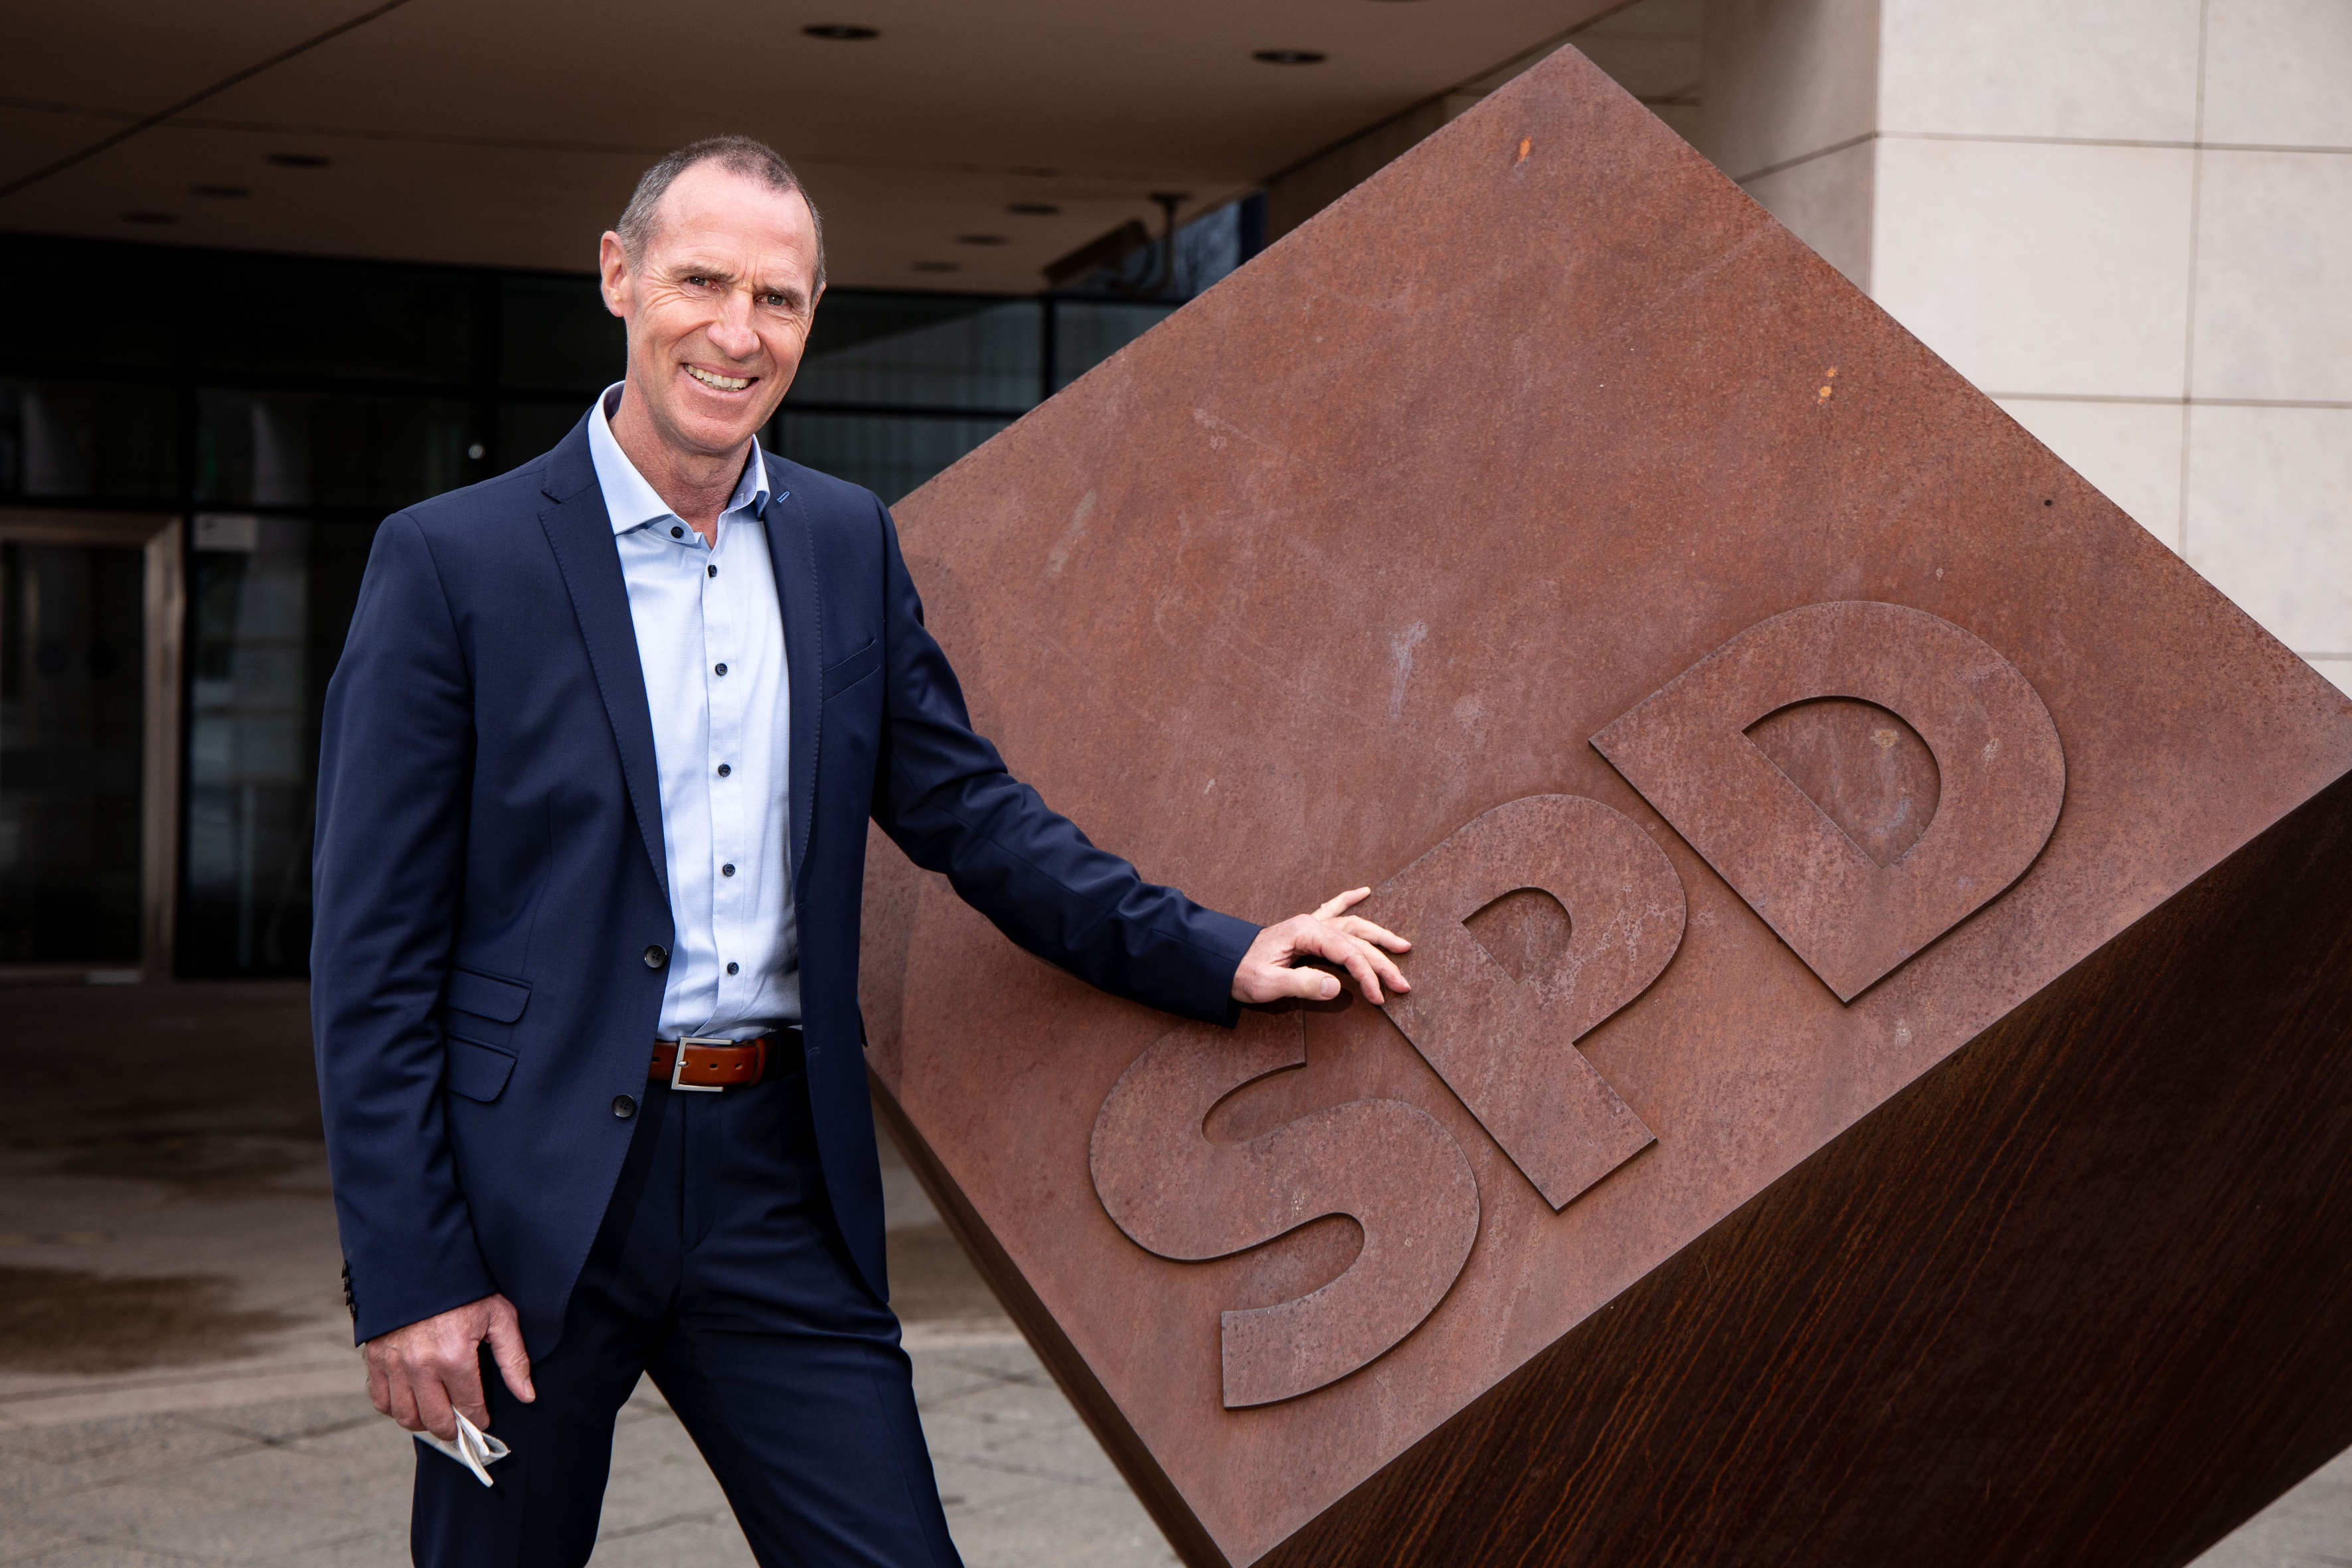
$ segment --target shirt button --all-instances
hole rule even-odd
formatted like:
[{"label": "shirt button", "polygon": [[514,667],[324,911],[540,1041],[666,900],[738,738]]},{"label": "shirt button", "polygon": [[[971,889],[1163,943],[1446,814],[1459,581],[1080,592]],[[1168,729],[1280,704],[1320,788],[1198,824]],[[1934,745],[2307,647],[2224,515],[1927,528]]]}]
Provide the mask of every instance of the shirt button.
[{"label": "shirt button", "polygon": [[729,764],[721,763],[716,768],[717,775],[721,778],[730,777],[731,769]]},{"label": "shirt button", "polygon": [[622,1094],[614,1097],[612,1103],[612,1111],[614,1117],[623,1120],[633,1118],[636,1109],[636,1103],[633,1097],[626,1094]]},{"label": "shirt button", "polygon": [[715,565],[711,565],[707,568],[707,575],[711,578],[715,578],[717,574],[717,569]]},{"label": "shirt button", "polygon": [[730,961],[726,965],[726,972],[731,976],[739,973],[740,967],[738,963]]},{"label": "shirt button", "polygon": [[728,672],[728,667],[723,662],[715,665],[715,674],[723,677]]},{"label": "shirt button", "polygon": [[735,874],[736,869],[732,862],[722,864],[721,871],[722,875],[730,877]]},{"label": "shirt button", "polygon": [[674,526],[670,530],[670,534],[673,538],[682,538],[684,532],[683,528]]},{"label": "shirt button", "polygon": [[666,948],[658,945],[650,945],[644,950],[643,958],[646,967],[653,969],[660,969],[665,966],[669,956]]}]

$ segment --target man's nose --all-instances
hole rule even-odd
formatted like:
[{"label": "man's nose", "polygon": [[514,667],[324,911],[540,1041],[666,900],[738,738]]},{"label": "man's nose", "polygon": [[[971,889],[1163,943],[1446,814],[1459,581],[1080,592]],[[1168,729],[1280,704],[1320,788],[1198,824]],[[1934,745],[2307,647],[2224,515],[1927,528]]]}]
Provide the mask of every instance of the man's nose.
[{"label": "man's nose", "polygon": [[715,349],[732,359],[749,358],[758,350],[760,340],[751,324],[751,305],[749,299],[740,294],[730,296],[707,334]]}]

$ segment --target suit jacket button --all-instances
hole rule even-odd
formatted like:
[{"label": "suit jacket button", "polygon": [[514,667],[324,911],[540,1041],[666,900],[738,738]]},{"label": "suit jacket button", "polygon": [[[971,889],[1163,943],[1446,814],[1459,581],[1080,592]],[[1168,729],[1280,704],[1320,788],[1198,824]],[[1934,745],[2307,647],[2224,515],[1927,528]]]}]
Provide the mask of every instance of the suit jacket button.
[{"label": "suit jacket button", "polygon": [[643,959],[647,967],[659,970],[665,966],[669,956],[667,950],[659,945],[649,945],[644,951]]},{"label": "suit jacket button", "polygon": [[613,1114],[618,1119],[626,1120],[632,1118],[636,1109],[636,1102],[628,1094],[622,1094],[614,1097],[612,1103]]}]

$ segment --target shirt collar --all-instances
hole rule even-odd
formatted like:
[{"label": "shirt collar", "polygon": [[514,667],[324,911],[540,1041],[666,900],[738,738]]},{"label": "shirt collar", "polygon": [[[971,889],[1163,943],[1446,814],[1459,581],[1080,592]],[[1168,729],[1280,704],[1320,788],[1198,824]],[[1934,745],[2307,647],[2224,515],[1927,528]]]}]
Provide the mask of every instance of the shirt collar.
[{"label": "shirt collar", "polygon": [[[615,535],[675,516],[622,449],[610,429],[609,410],[617,404],[625,382],[616,382],[598,396],[592,410],[589,433],[591,457]],[[722,515],[750,507],[756,516],[770,492],[770,483],[763,453],[755,435],[741,477]]]}]

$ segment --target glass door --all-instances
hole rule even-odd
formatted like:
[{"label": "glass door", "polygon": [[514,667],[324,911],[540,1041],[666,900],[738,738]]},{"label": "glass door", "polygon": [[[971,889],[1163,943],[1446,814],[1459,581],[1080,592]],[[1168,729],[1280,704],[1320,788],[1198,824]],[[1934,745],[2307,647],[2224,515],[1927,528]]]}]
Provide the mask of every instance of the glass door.
[{"label": "glass door", "polygon": [[126,977],[167,972],[176,818],[180,548],[177,523],[165,517],[0,511],[0,967]]}]

